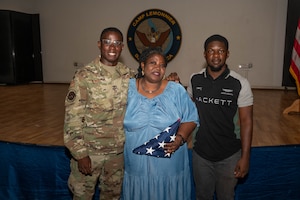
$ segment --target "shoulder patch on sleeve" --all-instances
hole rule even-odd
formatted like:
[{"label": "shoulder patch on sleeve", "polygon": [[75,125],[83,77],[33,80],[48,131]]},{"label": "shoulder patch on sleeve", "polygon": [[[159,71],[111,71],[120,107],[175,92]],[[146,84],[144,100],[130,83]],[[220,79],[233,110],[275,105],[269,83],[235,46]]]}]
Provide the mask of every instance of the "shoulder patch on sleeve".
[{"label": "shoulder patch on sleeve", "polygon": [[76,94],[74,90],[70,90],[68,93],[67,97],[67,101],[69,102],[73,102],[75,100],[76,96]]}]

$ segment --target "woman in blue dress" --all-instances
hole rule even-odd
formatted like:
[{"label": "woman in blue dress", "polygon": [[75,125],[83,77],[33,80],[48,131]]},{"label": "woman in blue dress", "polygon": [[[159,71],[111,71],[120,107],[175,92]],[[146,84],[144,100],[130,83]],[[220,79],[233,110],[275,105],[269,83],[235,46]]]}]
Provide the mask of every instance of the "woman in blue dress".
[{"label": "woman in blue dress", "polygon": [[[125,200],[186,200],[191,199],[191,178],[188,151],[186,140],[198,124],[198,116],[196,108],[183,86],[172,81],[168,81],[164,79],[167,63],[167,59],[160,48],[149,48],[144,50],[140,57],[140,64],[143,74],[142,78],[131,79],[129,85],[127,109],[124,122],[125,135],[126,135],[124,152],[125,166],[125,171],[123,183],[123,191],[122,198]],[[142,146],[152,139],[157,140],[162,133],[170,132],[168,128],[178,120],[180,120],[180,124],[176,136],[172,135],[167,137],[171,140],[165,142],[159,141],[158,146],[164,149],[161,157],[155,156],[154,152],[158,150],[153,147],[146,147],[146,153],[132,152],[135,148]]]}]

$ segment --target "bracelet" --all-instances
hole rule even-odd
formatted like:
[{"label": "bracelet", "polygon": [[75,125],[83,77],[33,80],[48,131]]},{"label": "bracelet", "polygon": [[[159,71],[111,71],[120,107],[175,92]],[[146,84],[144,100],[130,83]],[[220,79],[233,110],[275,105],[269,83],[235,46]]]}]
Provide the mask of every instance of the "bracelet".
[{"label": "bracelet", "polygon": [[176,135],[181,137],[181,142],[180,146],[181,146],[186,142],[184,138],[181,134],[178,134]]}]

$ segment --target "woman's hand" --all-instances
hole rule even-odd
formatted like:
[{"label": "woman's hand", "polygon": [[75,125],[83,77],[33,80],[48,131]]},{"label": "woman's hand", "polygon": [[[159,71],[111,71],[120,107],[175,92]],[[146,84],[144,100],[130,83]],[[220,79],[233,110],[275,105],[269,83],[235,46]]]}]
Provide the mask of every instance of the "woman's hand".
[{"label": "woman's hand", "polygon": [[166,143],[164,148],[167,153],[173,153],[181,146],[182,142],[182,141],[181,137],[177,136],[176,137],[175,141],[168,143]]}]

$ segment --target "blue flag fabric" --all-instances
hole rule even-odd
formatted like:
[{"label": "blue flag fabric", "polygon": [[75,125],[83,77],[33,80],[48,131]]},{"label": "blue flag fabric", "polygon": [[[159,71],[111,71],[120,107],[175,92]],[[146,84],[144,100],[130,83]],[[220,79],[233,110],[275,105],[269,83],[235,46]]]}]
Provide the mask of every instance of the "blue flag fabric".
[{"label": "blue flag fabric", "polygon": [[133,152],[134,153],[141,155],[145,155],[163,158],[170,158],[171,156],[171,154],[170,153],[166,153],[164,149],[164,145],[169,142],[175,141],[177,131],[180,124],[180,119],[177,120],[177,121],[170,126],[169,126],[163,131],[150,140],[144,144],[134,149]]}]

